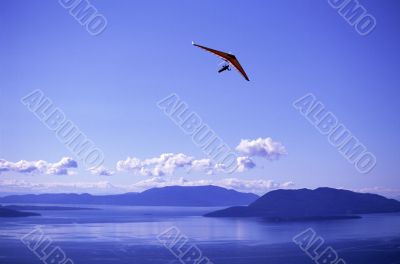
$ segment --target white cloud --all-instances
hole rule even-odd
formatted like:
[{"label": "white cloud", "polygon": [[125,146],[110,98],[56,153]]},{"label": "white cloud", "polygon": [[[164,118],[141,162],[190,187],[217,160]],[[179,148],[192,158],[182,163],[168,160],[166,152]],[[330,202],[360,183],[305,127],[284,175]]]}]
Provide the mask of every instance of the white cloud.
[{"label": "white cloud", "polygon": [[171,153],[164,153],[158,157],[141,160],[137,158],[133,157],[129,157],[125,160],[118,161],[116,167],[118,171],[132,171],[135,173],[145,176],[157,176],[170,175],[174,173],[178,168],[183,168],[186,166],[191,166],[193,159],[194,158],[181,153],[177,154]]},{"label": "white cloud", "polygon": [[263,194],[269,191],[276,189],[284,189],[289,188],[294,186],[294,182],[288,182],[280,183],[270,180],[265,180],[261,179],[255,180],[245,180],[234,178],[229,178],[227,179],[223,179],[216,183],[216,185],[227,188],[231,188],[239,191],[246,192],[251,192],[259,194]]},{"label": "white cloud", "polygon": [[198,170],[205,170],[209,169],[213,167],[211,159],[201,159],[197,160],[193,160],[192,164],[191,164],[193,169]]},{"label": "white cloud", "polygon": [[[134,157],[129,157],[125,160],[118,161],[116,167],[117,171],[130,171],[143,176],[155,177],[174,174],[179,168],[187,168],[188,172],[193,171],[201,171],[209,175],[224,172],[224,164],[215,163],[209,158],[197,159],[182,153],[164,153],[157,157],[142,159]],[[241,172],[257,167],[251,158],[253,156],[261,156],[270,159],[277,159],[282,155],[286,154],[285,148],[281,143],[272,141],[271,138],[259,138],[255,140],[241,140],[240,144],[235,149],[245,155],[237,158],[237,172]],[[36,173],[48,175],[68,175],[74,173],[69,169],[78,168],[77,162],[69,157],[64,157],[59,162],[51,163],[43,160],[33,161],[22,160],[17,162],[11,162],[0,158],[0,173],[8,171],[23,173]],[[115,172],[102,166],[95,168],[89,168],[88,170],[91,174],[107,176],[113,175]]]},{"label": "white cloud", "polygon": [[248,169],[251,169],[255,167],[257,165],[248,157],[238,157],[237,160],[237,170],[238,172],[242,172]]},{"label": "white cloud", "polygon": [[[118,161],[116,167],[117,171],[130,171],[139,175],[152,177],[157,176],[171,175],[175,173],[178,168],[188,168],[187,172],[196,171],[202,171],[209,175],[224,171],[224,164],[219,163],[215,163],[210,159],[206,158],[200,159],[195,159],[192,157],[181,153],[177,154],[171,153],[164,153],[158,157],[141,160],[135,157],[128,157],[127,159]],[[256,165],[249,157],[237,157],[237,164],[238,167],[237,172],[242,172],[248,169],[253,169]]]},{"label": "white cloud", "polygon": [[[202,171],[209,175],[224,172],[225,165],[221,163],[214,163],[210,158],[195,159],[195,158],[181,153],[177,154],[171,153],[165,153],[157,157],[145,159],[141,159],[134,157],[128,157],[127,159],[118,161],[116,167],[118,171],[129,171],[144,176],[157,177],[167,175],[171,175],[175,173],[178,168],[188,168],[187,172],[196,171]],[[255,140],[243,139],[235,149],[244,156],[237,157],[237,168],[236,172],[242,172],[257,167],[251,157],[256,156],[260,156],[270,160],[274,160],[287,153],[285,148],[280,142],[275,142],[270,138],[259,138]]]},{"label": "white cloud", "polygon": [[215,171],[213,163],[211,159],[201,159],[197,160],[193,160],[190,168],[196,171],[201,171],[206,172],[207,175],[213,175]]},{"label": "white cloud", "polygon": [[54,163],[50,163],[46,161],[42,160],[34,161],[30,161],[22,160],[17,162],[13,162],[7,161],[3,159],[0,159],[0,173],[9,171],[13,172],[22,173],[38,173],[50,175],[68,175],[72,173],[69,169],[75,168],[79,167],[76,161],[69,157],[64,157],[58,162]]},{"label": "white cloud", "polygon": [[236,149],[239,152],[250,157],[256,156],[263,157],[270,160],[274,160],[279,159],[280,156],[287,154],[286,148],[279,142],[275,142],[269,137],[267,138],[260,138],[253,140],[246,139],[242,139]]},{"label": "white cloud", "polygon": [[95,175],[104,176],[110,176],[114,174],[115,174],[115,172],[111,170],[108,169],[102,165],[101,166],[93,167],[89,168],[88,170],[91,174]]}]

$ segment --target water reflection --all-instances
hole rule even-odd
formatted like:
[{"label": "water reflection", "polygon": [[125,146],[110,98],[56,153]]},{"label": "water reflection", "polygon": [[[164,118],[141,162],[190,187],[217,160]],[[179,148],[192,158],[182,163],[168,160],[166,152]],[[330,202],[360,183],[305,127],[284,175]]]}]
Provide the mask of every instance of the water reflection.
[{"label": "water reflection", "polygon": [[178,207],[150,207],[104,206],[99,210],[61,211],[38,211],[43,216],[24,218],[0,218],[0,239],[17,239],[29,232],[37,225],[41,225],[46,234],[58,241],[115,241],[145,244],[158,244],[157,235],[173,225],[177,226],[181,231],[191,239],[200,243],[204,242],[243,241],[250,243],[257,243],[269,244],[290,242],[294,235],[309,227],[314,228],[325,240],[356,239],[400,236],[400,214],[385,214],[365,215],[360,219],[337,220],[314,222],[285,222],[275,223],[252,218],[206,218],[201,215],[220,208]]}]

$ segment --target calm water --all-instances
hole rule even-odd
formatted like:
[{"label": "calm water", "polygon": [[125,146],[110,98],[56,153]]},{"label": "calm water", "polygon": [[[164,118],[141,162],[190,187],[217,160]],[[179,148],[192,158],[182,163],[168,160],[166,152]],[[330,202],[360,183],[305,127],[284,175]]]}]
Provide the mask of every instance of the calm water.
[{"label": "calm water", "polygon": [[[319,222],[275,223],[265,222],[258,219],[202,218],[203,214],[220,208],[164,207],[98,206],[99,210],[59,211],[37,211],[43,216],[20,218],[0,218],[0,244],[11,248],[0,252],[0,263],[19,263],[19,253],[14,253],[25,249],[19,238],[33,230],[39,224],[43,231],[57,243],[66,245],[69,253],[74,255],[74,251],[84,247],[91,248],[109,243],[119,249],[125,246],[160,246],[156,236],[171,226],[175,226],[195,244],[208,246],[233,244],[237,245],[270,247],[275,245],[292,244],[292,237],[307,228],[312,227],[325,241],[333,243],[357,240],[386,240],[390,238],[400,238],[400,214],[363,215],[362,219],[323,221]],[[119,256],[114,256],[114,261],[104,263],[118,263]],[[97,207],[92,205],[80,205],[80,207]],[[153,263],[148,259],[141,263]],[[104,259],[99,252],[98,260]],[[75,261],[75,263],[90,263],[86,261],[84,262]],[[92,256],[93,250],[86,256]],[[75,248],[71,245],[82,245]],[[28,263],[37,263],[32,260]],[[170,255],[172,263],[174,258]]]}]

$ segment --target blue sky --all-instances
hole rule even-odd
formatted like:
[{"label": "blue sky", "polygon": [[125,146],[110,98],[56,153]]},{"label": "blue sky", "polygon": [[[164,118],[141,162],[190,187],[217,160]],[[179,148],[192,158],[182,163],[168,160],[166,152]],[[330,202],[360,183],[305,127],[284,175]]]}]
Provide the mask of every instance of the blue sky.
[{"label": "blue sky", "polygon": [[[155,104],[172,93],[178,94],[232,149],[243,139],[271,138],[285,146],[288,153],[273,161],[260,157],[253,157],[257,166],[253,169],[231,175],[220,173],[210,175],[200,172],[188,173],[183,169],[164,177],[165,181],[178,181],[182,176],[188,181],[222,181],[228,177],[244,181],[269,180],[277,183],[294,182],[294,188],[326,186],[359,190],[378,188],[380,192],[400,193],[399,168],[399,103],[400,25],[400,4],[394,0],[377,1],[367,0],[359,1],[377,20],[376,28],[367,36],[361,36],[325,1],[202,1],[117,1],[89,1],[109,21],[103,33],[93,37],[55,0],[38,1],[9,0],[1,2],[0,15],[0,85],[2,102],[0,108],[1,125],[0,158],[10,162],[43,160],[54,164],[64,157],[76,158],[19,100],[35,89],[41,89],[104,153],[106,167],[115,171],[116,162],[133,156],[142,159],[157,157],[164,153],[181,153],[198,158],[207,158],[202,152]],[[292,106],[292,102],[308,93],[313,93],[377,158],[376,166],[369,174],[361,174]],[[97,183],[119,186],[130,185],[151,178],[128,171],[117,171],[111,176],[92,175],[79,163],[74,175],[50,175],[42,173],[1,172],[1,193],[11,189],[12,184],[28,184]],[[219,59],[192,46],[190,41],[235,53],[252,80],[248,83],[234,71],[217,74]],[[70,191],[60,186],[59,191]]]}]

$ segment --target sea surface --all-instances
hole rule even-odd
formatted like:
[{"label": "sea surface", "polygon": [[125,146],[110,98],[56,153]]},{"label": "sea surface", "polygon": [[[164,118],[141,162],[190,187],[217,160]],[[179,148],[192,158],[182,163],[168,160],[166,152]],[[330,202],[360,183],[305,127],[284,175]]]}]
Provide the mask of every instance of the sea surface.
[{"label": "sea surface", "polygon": [[45,263],[19,239],[39,227],[47,237],[51,238],[53,246],[59,246],[74,263],[117,263],[146,263],[150,264],[167,263],[183,263],[161,244],[157,236],[172,227],[188,238],[187,245],[196,245],[204,256],[214,264],[222,263],[316,263],[292,241],[294,236],[311,227],[324,241],[323,247],[331,246],[346,263],[362,263],[391,264],[400,263],[400,213],[362,215],[361,219],[292,222],[268,222],[258,218],[208,218],[201,215],[222,208],[216,207],[160,207],[73,205],[78,207],[95,208],[96,210],[60,211],[36,210],[41,216],[17,218],[0,218],[0,263],[14,264],[19,263]]}]

